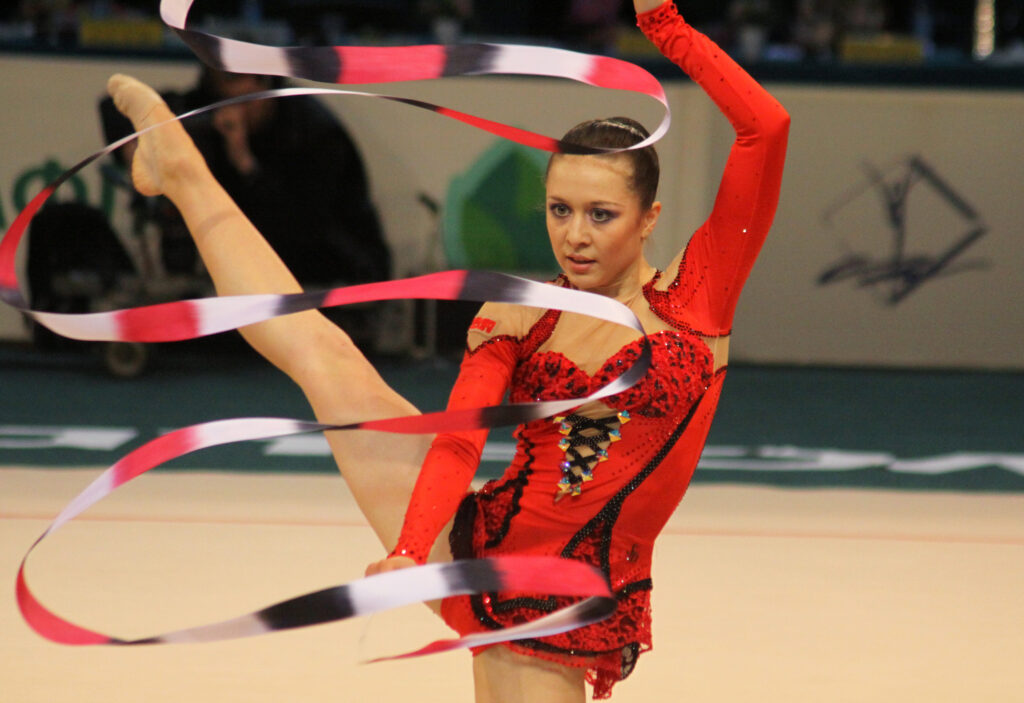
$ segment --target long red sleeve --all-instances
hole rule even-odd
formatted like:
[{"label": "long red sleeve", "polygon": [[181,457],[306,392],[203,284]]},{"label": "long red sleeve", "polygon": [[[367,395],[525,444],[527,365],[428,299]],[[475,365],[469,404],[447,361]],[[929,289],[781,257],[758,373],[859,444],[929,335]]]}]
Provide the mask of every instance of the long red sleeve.
[{"label": "long red sleeve", "polygon": [[[446,523],[454,514],[476,471],[487,436],[487,430],[440,433],[434,441],[426,457],[415,486],[397,545],[391,555],[409,556],[419,563],[425,563],[434,542]],[[447,406],[449,410],[483,407],[500,403],[509,385],[516,358],[514,340],[498,338],[467,352],[463,360]]]},{"label": "long red sleeve", "polygon": [[670,1],[658,8],[638,16],[638,25],[666,57],[678,65],[706,92],[733,126],[737,135],[729,155],[711,215],[690,240],[672,288],[686,297],[688,305],[707,328],[700,331],[711,336],[729,333],[738,296],[772,224],[780,191],[789,127],[789,115],[779,103],[712,41],[686,23]]},{"label": "long red sleeve", "polygon": [[[637,18],[642,29],[667,57],[679,65],[707,93],[733,125],[736,135],[711,215],[691,239],[676,272],[668,291],[655,291],[650,303],[661,312],[686,308],[686,314],[700,323],[699,332],[708,335],[728,334],[737,297],[771,225],[779,194],[789,121],[787,112],[715,44],[685,23],[670,2]],[[439,434],[427,455],[412,496],[398,544],[392,554],[406,555],[423,564],[441,530],[457,509],[476,470],[486,437],[486,430]],[[465,357],[448,405],[450,409],[477,407],[499,403],[511,381],[519,353],[518,338],[493,329],[495,322],[487,320],[496,334]],[[514,325],[515,334],[522,334],[530,326]]]}]

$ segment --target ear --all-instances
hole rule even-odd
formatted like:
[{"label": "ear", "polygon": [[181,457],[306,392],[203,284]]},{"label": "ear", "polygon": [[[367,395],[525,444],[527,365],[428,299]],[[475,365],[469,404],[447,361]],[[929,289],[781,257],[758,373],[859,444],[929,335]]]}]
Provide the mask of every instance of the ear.
[{"label": "ear", "polygon": [[653,231],[655,227],[662,208],[661,201],[655,201],[647,211],[642,216],[642,225],[641,238],[644,242]]}]

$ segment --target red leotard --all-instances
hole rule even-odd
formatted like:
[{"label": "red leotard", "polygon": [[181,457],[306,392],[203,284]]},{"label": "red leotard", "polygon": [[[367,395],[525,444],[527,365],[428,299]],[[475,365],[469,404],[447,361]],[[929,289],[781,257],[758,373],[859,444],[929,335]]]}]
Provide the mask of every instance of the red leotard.
[{"label": "red leotard", "polygon": [[[465,493],[479,461],[487,431],[440,434],[428,454],[414,492],[395,554],[406,554],[423,563],[438,534],[457,511],[450,542],[456,559],[522,552],[582,559],[603,569],[620,601],[616,614],[600,623],[560,635],[508,644],[517,651],[586,669],[597,699],[609,696],[612,685],[630,673],[640,652],[650,648],[651,559],[654,540],[682,498],[704,445],[725,375],[724,366],[715,372],[714,340],[729,334],[737,298],[773,220],[781,182],[789,119],[784,109],[709,39],[686,24],[670,2],[638,18],[645,34],[707,92],[737,131],[711,215],[664,274],[657,273],[628,304],[641,319],[653,345],[652,368],[641,382],[621,394],[582,406],[569,418],[534,421],[516,428],[517,454],[503,475],[469,496]],[[499,403],[507,389],[513,402],[584,396],[619,375],[640,354],[640,342],[624,328],[575,314],[487,304],[471,328],[468,348],[448,408],[476,407]],[[500,628],[542,615],[570,601],[528,594],[498,593],[446,599],[442,612],[447,622],[461,633]]]}]

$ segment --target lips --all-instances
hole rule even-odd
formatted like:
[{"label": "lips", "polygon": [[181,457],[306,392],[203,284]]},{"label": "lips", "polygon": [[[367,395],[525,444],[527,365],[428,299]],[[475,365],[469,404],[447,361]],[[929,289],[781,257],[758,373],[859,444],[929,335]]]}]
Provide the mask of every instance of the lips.
[{"label": "lips", "polygon": [[569,268],[573,273],[580,274],[586,273],[596,262],[596,260],[576,255],[566,256],[566,260]]}]

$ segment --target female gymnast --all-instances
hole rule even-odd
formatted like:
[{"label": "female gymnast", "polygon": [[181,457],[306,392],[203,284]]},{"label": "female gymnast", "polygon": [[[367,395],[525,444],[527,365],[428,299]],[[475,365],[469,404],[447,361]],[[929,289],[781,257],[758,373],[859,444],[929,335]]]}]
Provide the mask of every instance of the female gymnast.
[{"label": "female gymnast", "polygon": [[[372,574],[431,561],[513,554],[551,555],[583,560],[604,570],[620,605],[606,621],[559,635],[475,650],[473,666],[477,702],[549,701],[553,703],[585,701],[585,680],[593,685],[595,698],[608,697],[614,684],[632,672],[639,654],[651,648],[650,605],[652,543],[683,496],[703,447],[724,379],[732,319],[738,295],[770,227],[778,200],[789,124],[787,112],[716,45],[684,22],[671,1],[634,0],[640,27],[661,51],[697,82],[730,121],[737,133],[710,216],[663,272],[646,261],[643,245],[655,228],[662,205],[656,201],[659,161],[652,147],[604,156],[554,155],[546,177],[547,226],[553,252],[562,272],[553,284],[613,296],[640,318],[653,346],[653,365],[643,380],[626,392],[581,406],[568,416],[535,421],[516,428],[517,454],[503,476],[474,493],[466,493],[481,454],[487,431],[443,433],[435,438],[359,431],[329,433],[328,441],[354,497],[390,555],[366,569]],[[454,409],[498,404],[507,392],[517,402],[584,396],[622,373],[640,355],[641,340],[621,326],[571,313],[486,303],[469,329],[467,349],[448,407]],[[133,163],[133,179],[142,194],[165,194],[180,209],[220,295],[301,292],[297,282],[215,180],[178,122],[142,136]],[[248,343],[300,385],[320,422],[335,424],[413,414],[417,409],[387,385],[346,335],[315,310],[269,320],[240,330]],[[438,608],[447,623],[462,634],[507,626],[540,616],[566,604],[566,599],[517,592],[447,598]],[[120,74],[107,86],[119,109],[140,129],[173,116],[154,90]],[[621,148],[642,142],[648,132],[631,119],[615,117],[580,124],[563,139],[587,146]]]}]

